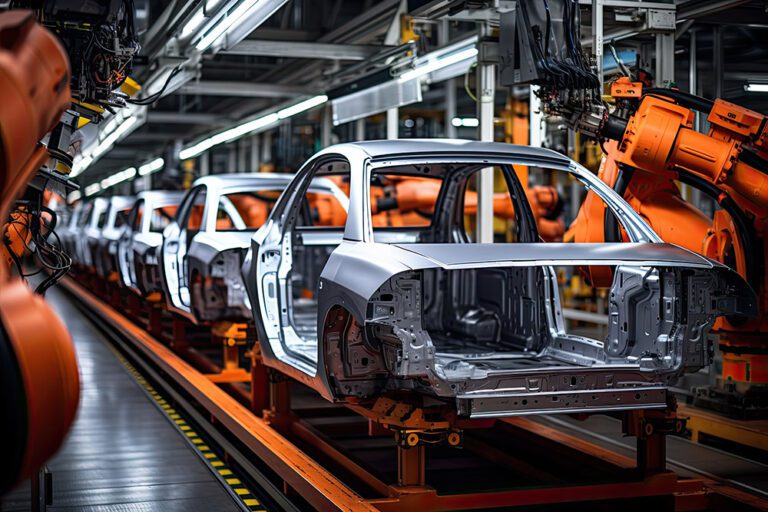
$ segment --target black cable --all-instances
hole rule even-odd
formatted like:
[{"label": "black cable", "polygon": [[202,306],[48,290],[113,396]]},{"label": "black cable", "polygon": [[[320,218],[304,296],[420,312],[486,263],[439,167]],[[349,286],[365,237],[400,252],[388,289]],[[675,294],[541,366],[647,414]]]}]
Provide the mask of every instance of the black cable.
[{"label": "black cable", "polygon": [[126,101],[129,103],[137,105],[150,105],[154,103],[161,98],[163,94],[173,78],[181,71],[182,67],[178,66],[170,73],[163,86],[161,90],[154,94],[145,98],[141,99],[135,100],[128,98]]}]

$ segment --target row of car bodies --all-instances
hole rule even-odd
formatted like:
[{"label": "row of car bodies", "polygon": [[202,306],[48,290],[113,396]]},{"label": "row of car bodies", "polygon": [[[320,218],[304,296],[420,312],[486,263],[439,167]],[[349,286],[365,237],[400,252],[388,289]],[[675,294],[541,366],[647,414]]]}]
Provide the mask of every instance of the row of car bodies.
[{"label": "row of car bodies", "polygon": [[[756,307],[755,293],[736,272],[712,260],[662,241],[622,198],[579,164],[550,150],[504,144],[438,140],[344,143],[319,152],[293,176],[222,175],[200,178],[180,201],[174,217],[158,236],[145,222],[128,221],[118,244],[121,281],[144,296],[162,290],[168,309],[197,322],[253,320],[265,364],[309,386],[331,401],[364,400],[386,395],[415,394],[454,405],[460,416],[482,417],[563,412],[609,411],[666,407],[666,386],[684,373],[696,371],[711,363],[712,342],[707,333],[718,315],[753,315]],[[544,243],[532,202],[517,172],[522,166],[564,173],[601,197],[627,242],[595,244]],[[602,341],[566,333],[556,267],[607,268],[614,278],[608,293],[608,335]],[[514,219],[505,243],[475,243],[474,223],[481,222],[477,197],[483,173],[495,172],[506,192],[494,194],[492,210]],[[403,181],[415,186],[424,197],[396,193]],[[139,197],[147,203],[159,191]],[[150,264],[156,273],[147,279]]]}]

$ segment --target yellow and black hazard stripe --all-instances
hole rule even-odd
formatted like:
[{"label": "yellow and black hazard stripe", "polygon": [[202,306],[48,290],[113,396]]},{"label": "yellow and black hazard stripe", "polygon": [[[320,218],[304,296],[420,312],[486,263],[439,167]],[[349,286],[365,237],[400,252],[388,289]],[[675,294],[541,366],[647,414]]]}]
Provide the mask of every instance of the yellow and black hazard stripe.
[{"label": "yellow and black hazard stripe", "polygon": [[153,387],[134,366],[117,351],[110,346],[113,352],[129,373],[144,389],[162,411],[176,426],[181,433],[186,436],[193,447],[230,488],[235,496],[250,510],[256,512],[263,512],[267,509],[232,470],[205,442],[187,422],[181,413],[174,409]]}]

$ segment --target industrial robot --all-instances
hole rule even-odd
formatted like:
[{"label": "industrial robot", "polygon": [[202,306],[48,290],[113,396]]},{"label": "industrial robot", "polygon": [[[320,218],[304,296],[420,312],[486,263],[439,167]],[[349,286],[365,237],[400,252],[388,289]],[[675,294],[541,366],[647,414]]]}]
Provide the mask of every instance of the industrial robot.
[{"label": "industrial robot", "polygon": [[[663,239],[717,260],[733,268],[751,284],[759,296],[759,316],[751,320],[735,316],[718,320],[711,332],[718,334],[723,360],[722,372],[716,385],[697,389],[693,402],[744,417],[765,416],[768,411],[768,277],[765,266],[768,243],[768,123],[765,115],[720,99],[712,101],[671,88],[653,87],[637,73],[633,73],[619,61],[622,75],[610,83],[610,98],[603,97],[593,61],[581,49],[578,27],[578,2],[564,0],[539,3],[517,2],[515,11],[502,20],[501,55],[516,56],[505,61],[501,81],[536,84],[544,115],[561,117],[570,127],[602,144],[604,155],[598,176],[620,193]],[[615,219],[591,191],[565,236],[566,242],[616,242],[623,237]],[[680,195],[680,182],[712,198],[720,206],[711,219]],[[586,269],[594,287],[610,285],[610,268]],[[694,129],[695,111],[705,116],[710,129],[705,133]]]},{"label": "industrial robot", "polygon": [[[64,0],[57,2],[33,1],[11,2],[11,10],[0,13],[0,221],[3,242],[0,246],[0,420],[0,429],[7,448],[0,470],[0,495],[20,481],[35,475],[47,459],[57,451],[74,419],[79,399],[79,376],[74,347],[65,326],[44,298],[45,291],[66,273],[72,260],[56,243],[56,215],[45,200],[54,193],[62,195],[77,188],[67,177],[73,164],[73,134],[87,122],[100,122],[103,113],[125,105],[127,94],[118,90],[127,80],[133,55],[139,50],[133,26],[133,3],[129,0],[117,0],[96,4]],[[44,270],[34,291],[26,280],[25,258],[35,257]],[[106,39],[110,45],[99,44]]]}]

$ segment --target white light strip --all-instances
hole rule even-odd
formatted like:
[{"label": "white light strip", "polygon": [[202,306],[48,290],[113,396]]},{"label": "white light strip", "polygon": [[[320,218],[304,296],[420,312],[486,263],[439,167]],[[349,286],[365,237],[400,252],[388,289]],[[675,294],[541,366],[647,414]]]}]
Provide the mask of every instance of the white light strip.
[{"label": "white light strip", "polygon": [[92,183],[92,184],[85,187],[84,191],[86,196],[90,196],[95,194],[101,191],[101,187],[99,183]]},{"label": "white light strip", "polygon": [[428,59],[426,64],[419,65],[415,68],[402,74],[398,80],[405,81],[420,77],[436,71],[461,62],[468,59],[471,59],[477,56],[478,52],[477,48],[471,47],[454,53],[441,55],[434,58],[429,58],[429,55],[425,56]]},{"label": "white light strip", "polygon": [[325,103],[329,98],[325,95],[319,95],[289,107],[288,107],[277,112],[280,119],[285,119],[308,110]]},{"label": "white light strip", "polygon": [[196,11],[182,29],[180,33],[180,38],[184,39],[196,31],[206,19],[205,13],[202,8]]},{"label": "white light strip", "polygon": [[279,121],[293,116],[311,109],[327,102],[328,98],[324,95],[319,95],[286,108],[243,123],[234,127],[219,133],[185,148],[180,151],[179,158],[183,160],[194,158],[214,146],[237,139],[250,133],[278,122]]},{"label": "white light strip", "polygon": [[768,92],[768,83],[748,83],[744,88],[746,92]]},{"label": "white light strip", "polygon": [[455,127],[479,127],[479,119],[475,118],[463,118],[455,117],[451,120],[451,124]]},{"label": "white light strip", "polygon": [[102,191],[115,185],[135,177],[137,173],[136,167],[130,167],[114,174],[106,178],[101,180],[100,185]]},{"label": "white light strip", "polygon": [[76,190],[72,192],[67,196],[67,202],[71,204],[80,199],[82,196],[81,192],[78,190]]},{"label": "white light strip", "polygon": [[239,19],[246,16],[248,10],[256,4],[260,0],[244,0],[234,10],[223,18],[213,27],[208,32],[196,45],[196,50],[203,52],[219,39]]},{"label": "white light strip", "polygon": [[159,170],[163,167],[164,163],[164,159],[159,157],[139,167],[138,172],[139,176],[144,176],[151,173],[155,172]]},{"label": "white light strip", "polygon": [[133,129],[133,127],[144,118],[140,115],[145,107],[138,108],[132,107],[126,107],[118,112],[113,118],[109,119],[106,123],[99,131],[97,140],[84,149],[81,154],[75,158],[70,177],[76,177],[84,171],[104,154],[110,150],[114,145]]}]

